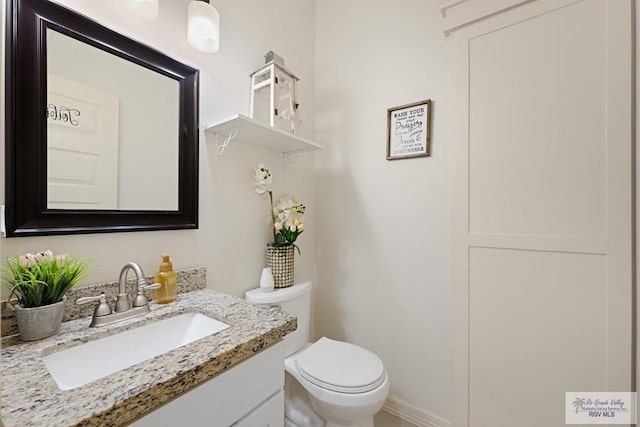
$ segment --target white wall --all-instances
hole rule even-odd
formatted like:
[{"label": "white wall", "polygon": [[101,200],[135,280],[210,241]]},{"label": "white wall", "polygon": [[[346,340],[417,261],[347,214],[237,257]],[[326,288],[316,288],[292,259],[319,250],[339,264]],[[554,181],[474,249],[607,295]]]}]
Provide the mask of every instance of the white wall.
[{"label": "white wall", "polygon": [[[285,193],[295,194],[307,207],[307,229],[298,240],[303,254],[296,259],[296,279],[313,278],[315,206],[315,191],[312,178],[313,154],[308,154],[291,167],[288,177],[282,176],[282,155],[241,142],[232,144],[223,155],[219,165],[215,165],[213,138],[202,131],[207,125],[239,112],[247,114],[249,110],[249,74],[263,64],[263,54],[272,49],[285,58],[288,67],[301,78],[300,87],[301,116],[303,120],[302,136],[312,138],[314,134],[314,9],[312,0],[273,0],[266,2],[253,0],[211,1],[221,14],[221,48],[217,54],[204,54],[190,47],[186,39],[186,17],[188,0],[160,0],[160,14],[156,20],[147,21],[119,10],[116,2],[90,2],[83,0],[58,0],[63,4],[84,14],[114,30],[154,47],[177,59],[200,69],[200,181],[199,230],[188,230],[2,239],[0,258],[47,248],[55,252],[64,251],[92,258],[95,272],[82,283],[91,283],[117,279],[121,266],[128,261],[138,261],[148,275],[157,270],[162,252],[172,253],[173,267],[179,269],[197,266],[207,266],[209,286],[238,296],[257,285],[263,263],[264,247],[270,236],[270,229],[267,222],[268,200],[255,192],[252,182],[253,166],[263,161],[273,170],[275,196]],[[0,187],[4,193],[4,174],[0,175]],[[158,197],[164,189],[157,188]]]},{"label": "white wall", "polygon": [[[381,356],[389,373],[392,399],[425,414],[449,418],[452,412],[450,351],[449,250],[449,175],[447,61],[446,41],[442,31],[442,19],[436,2],[416,0],[383,1],[379,0],[323,0],[316,3],[316,140],[327,148],[317,156],[317,244],[318,276],[315,305],[317,334],[345,340],[368,347]],[[432,99],[432,157],[391,161],[385,160],[386,134],[386,108],[426,99]]]}]

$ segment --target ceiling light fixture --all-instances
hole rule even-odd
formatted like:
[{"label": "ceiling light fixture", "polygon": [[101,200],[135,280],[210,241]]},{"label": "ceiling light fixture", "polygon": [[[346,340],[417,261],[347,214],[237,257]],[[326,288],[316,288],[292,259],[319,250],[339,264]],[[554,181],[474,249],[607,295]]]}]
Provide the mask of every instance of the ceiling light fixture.
[{"label": "ceiling light fixture", "polygon": [[219,51],[220,21],[220,17],[218,12],[213,6],[209,4],[209,0],[194,0],[188,4],[188,30],[187,38],[191,46],[201,51],[209,53],[213,53]]}]

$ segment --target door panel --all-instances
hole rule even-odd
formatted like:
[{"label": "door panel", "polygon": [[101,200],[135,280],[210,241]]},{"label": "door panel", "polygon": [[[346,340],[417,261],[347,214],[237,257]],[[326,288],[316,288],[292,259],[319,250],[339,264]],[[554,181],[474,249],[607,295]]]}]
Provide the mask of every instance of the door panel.
[{"label": "door panel", "polygon": [[469,357],[470,412],[474,426],[549,426],[564,425],[565,391],[606,390],[606,328],[607,318],[606,295],[606,257],[602,255],[504,249],[471,248],[469,262],[470,279],[469,284],[470,314]]},{"label": "door panel", "polygon": [[[454,318],[454,426],[459,427],[564,426],[565,391],[629,391],[633,389],[632,370],[632,146],[632,2],[627,0],[537,1],[523,3],[450,30],[450,68],[452,89],[453,251],[452,290]],[[481,1],[469,0],[458,5],[471,17]]]},{"label": "door panel", "polygon": [[605,23],[601,17],[606,13],[604,2],[583,1],[473,38],[469,41],[469,63],[470,195],[470,232],[546,236],[605,237],[605,188],[606,160],[605,115],[606,72]]}]

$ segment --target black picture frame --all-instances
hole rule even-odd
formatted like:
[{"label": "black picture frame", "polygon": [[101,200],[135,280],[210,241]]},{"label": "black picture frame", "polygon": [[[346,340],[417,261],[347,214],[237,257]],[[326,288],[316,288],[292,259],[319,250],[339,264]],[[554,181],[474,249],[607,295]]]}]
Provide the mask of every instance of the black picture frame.
[{"label": "black picture frame", "polygon": [[[52,2],[39,0],[7,0],[7,20],[6,73],[5,216],[7,237],[158,230],[198,229],[198,173],[199,131],[198,127],[199,71],[165,55],[161,52],[121,35],[85,17]],[[47,208],[46,98],[47,94],[46,31],[49,28],[176,80],[179,86],[178,189],[178,209],[174,211],[128,210],[64,210]],[[159,188],[159,198],[163,190]]]}]

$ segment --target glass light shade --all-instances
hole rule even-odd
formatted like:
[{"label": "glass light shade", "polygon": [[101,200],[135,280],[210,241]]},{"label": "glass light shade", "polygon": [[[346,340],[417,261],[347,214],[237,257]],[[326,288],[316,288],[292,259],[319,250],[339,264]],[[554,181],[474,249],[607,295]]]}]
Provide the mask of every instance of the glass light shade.
[{"label": "glass light shade", "polygon": [[127,10],[140,16],[146,19],[153,19],[157,18],[158,14],[158,0],[120,0],[120,4]]},{"label": "glass light shade", "polygon": [[218,11],[212,6],[206,2],[195,0],[188,4],[188,33],[187,38],[189,43],[195,48],[204,52],[212,53],[219,51],[219,39],[220,19]]}]

